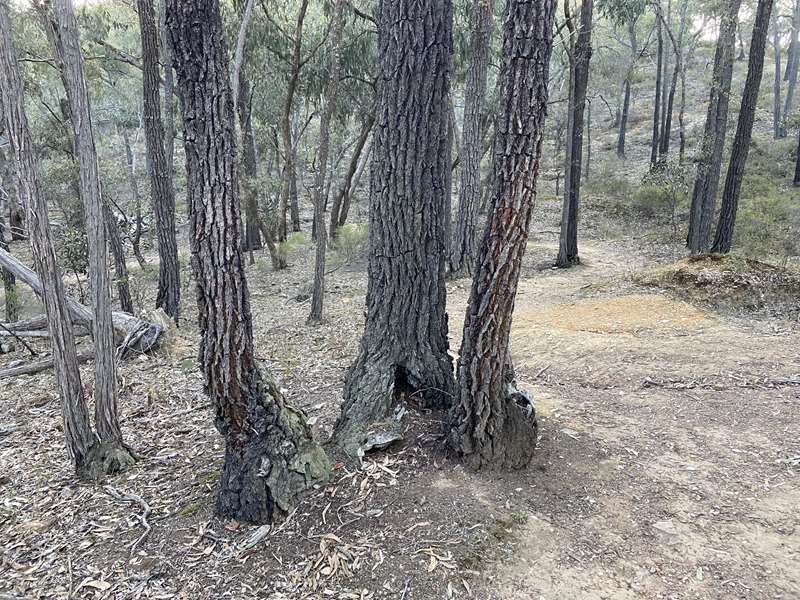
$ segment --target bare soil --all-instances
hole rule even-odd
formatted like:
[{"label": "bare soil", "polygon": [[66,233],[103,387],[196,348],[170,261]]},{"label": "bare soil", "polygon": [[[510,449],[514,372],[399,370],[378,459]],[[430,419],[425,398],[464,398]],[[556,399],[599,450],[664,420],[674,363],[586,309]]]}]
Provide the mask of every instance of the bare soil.
[{"label": "bare soil", "polygon": [[[673,263],[679,249],[647,246],[639,239],[606,240],[591,230],[581,244],[582,266],[566,271],[545,267],[555,254],[556,203],[545,202],[540,210],[547,227],[534,227],[516,306],[511,345],[519,378],[536,396],[541,436],[534,464],[521,473],[468,473],[441,449],[441,414],[411,414],[402,443],[368,456],[361,467],[338,464],[331,482],[312,493],[284,522],[263,528],[214,518],[214,499],[222,450],[195,365],[196,335],[193,322],[183,325],[177,341],[162,355],[131,360],[121,368],[121,408],[126,439],[141,457],[133,469],[98,486],[76,482],[66,459],[53,373],[0,381],[0,598],[93,598],[440,599],[800,599],[800,418],[800,356],[800,329],[794,312],[731,310],[651,275]],[[273,274],[263,258],[249,272],[259,352],[279,379],[290,401],[304,409],[324,440],[337,415],[344,372],[354,357],[360,335],[366,279],[362,264],[339,269],[330,275],[324,325],[306,327],[308,301],[298,301],[311,278],[312,246],[305,244],[293,250],[291,269]],[[452,349],[457,352],[469,282],[461,279],[450,284],[449,304]],[[0,368],[26,356],[19,351],[0,357]],[[91,391],[91,365],[83,369],[87,390]]]}]

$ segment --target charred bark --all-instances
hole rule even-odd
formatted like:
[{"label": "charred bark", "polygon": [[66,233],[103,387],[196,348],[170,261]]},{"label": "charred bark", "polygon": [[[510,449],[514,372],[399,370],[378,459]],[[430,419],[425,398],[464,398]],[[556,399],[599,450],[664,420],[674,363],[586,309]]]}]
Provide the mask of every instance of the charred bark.
[{"label": "charred bark", "polygon": [[474,469],[495,468],[523,468],[530,463],[536,443],[537,431],[534,407],[528,395],[516,389],[508,346],[515,297],[535,199],[548,97],[548,80],[555,7],[555,0],[508,0],[504,25],[503,59],[505,63],[502,108],[497,118],[494,163],[495,179],[492,206],[481,246],[477,270],[472,286],[458,365],[459,395],[451,414],[450,446]]},{"label": "charred bark", "polygon": [[471,275],[477,255],[477,216],[480,200],[480,177],[484,120],[483,115],[486,93],[492,22],[492,0],[473,0],[471,30],[471,60],[467,76],[465,95],[465,103],[460,162],[458,209],[448,263],[449,271],[452,276]]},{"label": "charred bark", "polygon": [[265,368],[259,366],[255,355],[250,304],[241,248],[241,215],[233,105],[228,72],[227,52],[218,0],[167,0],[167,24],[175,55],[177,85],[181,101],[187,169],[187,190],[190,207],[192,265],[195,275],[201,338],[199,358],[205,381],[205,389],[214,407],[216,426],[225,439],[225,455],[216,510],[222,516],[250,522],[268,522],[286,513],[301,493],[328,477],[330,464],[320,446],[315,443],[302,413],[288,406]]},{"label": "charred bark", "polygon": [[170,166],[165,153],[159,84],[159,45],[152,0],[137,0],[137,5],[141,36],[143,72],[143,108],[145,136],[159,254],[159,277],[156,307],[161,307],[178,325],[180,305],[180,278],[175,223],[175,195]]},{"label": "charred bark", "polygon": [[716,47],[712,82],[705,125],[700,148],[696,157],[697,171],[693,189],[687,240],[687,248],[694,253],[701,253],[708,249],[711,227],[714,214],[727,126],[728,109],[733,67],[738,15],[741,0],[729,0],[722,18]]},{"label": "charred bark", "polygon": [[379,91],[371,175],[367,315],[359,353],[346,378],[343,407],[334,432],[335,440],[353,455],[371,423],[385,419],[397,394],[407,391],[424,406],[442,408],[450,406],[454,385],[452,363],[448,353],[445,268],[446,182],[451,165],[448,138],[448,103],[452,41],[452,4],[450,0],[421,0],[413,3],[384,1],[379,4],[378,27]]},{"label": "charred bark", "polygon": [[711,252],[720,253],[728,253],[732,246],[743,177],[749,150],[762,75],[770,18],[774,0],[759,0],[757,7],[751,40],[747,75],[741,103],[738,122],[722,197],[720,215]]}]

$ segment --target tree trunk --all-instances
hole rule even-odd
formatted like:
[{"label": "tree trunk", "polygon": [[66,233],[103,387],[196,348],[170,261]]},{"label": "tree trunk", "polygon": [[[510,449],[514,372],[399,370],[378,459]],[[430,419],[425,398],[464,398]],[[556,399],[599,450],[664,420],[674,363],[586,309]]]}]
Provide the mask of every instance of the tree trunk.
[{"label": "tree trunk", "polygon": [[161,57],[164,70],[164,105],[163,109],[164,125],[164,139],[165,157],[169,179],[173,182],[175,177],[174,156],[175,135],[174,116],[174,99],[173,52],[166,29],[166,7],[165,0],[159,0],[159,25]]},{"label": "tree trunk", "polygon": [[574,101],[571,106],[571,124],[568,128],[568,142],[567,146],[568,166],[565,176],[564,197],[558,255],[555,264],[560,267],[567,267],[580,263],[577,239],[583,146],[584,114],[589,73],[589,65],[592,52],[591,39],[593,0],[584,0],[581,10],[580,26],[574,50],[575,56],[574,78],[571,79]]},{"label": "tree trunk", "polygon": [[591,99],[588,99],[586,109],[586,162],[584,172],[584,180],[587,182],[590,176],[592,151],[591,144],[592,104]]},{"label": "tree trunk", "polygon": [[797,154],[796,158],[795,171],[794,175],[793,182],[794,187],[800,187],[800,131],[799,129],[798,137]]},{"label": "tree trunk", "polygon": [[495,180],[492,206],[481,246],[466,316],[458,366],[459,394],[451,414],[450,445],[473,468],[523,468],[529,464],[536,444],[537,430],[533,405],[525,393],[516,390],[509,350],[509,337],[515,299],[535,198],[548,98],[548,74],[552,43],[555,1],[508,0],[504,25],[503,59],[504,63],[503,112],[497,116],[494,161]]},{"label": "tree trunk", "polygon": [[225,455],[217,505],[219,516],[250,522],[269,522],[287,512],[300,494],[329,477],[330,463],[321,448],[314,442],[303,414],[287,405],[267,370],[256,363],[249,296],[240,244],[241,224],[233,105],[224,32],[217,0],[167,0],[167,24],[176,58],[175,64],[183,117],[188,199],[190,205],[192,265],[195,275],[201,337],[199,360],[216,416],[216,426],[225,439]]},{"label": "tree trunk", "polygon": [[782,77],[780,32],[777,12],[774,12],[772,18],[774,57],[774,71],[773,94],[773,131],[774,139],[778,139],[782,137],[781,103],[781,83]]},{"label": "tree trunk", "polygon": [[141,269],[146,269],[147,265],[146,261],[141,251],[142,221],[142,215],[141,198],[135,173],[134,157],[127,132],[123,127],[122,134],[125,147],[127,170],[127,177],[132,196],[134,200],[135,219],[134,230],[130,237],[131,244],[133,252]]},{"label": "tree trunk", "polygon": [[795,0],[792,21],[792,38],[786,71],[786,77],[787,85],[785,103],[783,109],[781,125],[779,134],[781,138],[786,137],[787,133],[788,121],[791,115],[794,95],[798,76],[798,68],[800,65],[800,52],[797,51],[798,42],[797,41],[798,30],[800,27],[800,0]]},{"label": "tree trunk", "polygon": [[631,90],[630,79],[626,78],[624,82],[624,94],[621,114],[619,122],[619,127],[616,153],[619,158],[625,158],[626,129],[629,116],[631,96]]},{"label": "tree trunk", "polygon": [[71,0],[56,0],[56,18],[61,46],[56,52],[62,56],[68,96],[75,135],[75,146],[79,161],[81,197],[83,201],[89,251],[89,265],[94,317],[92,330],[95,346],[95,378],[94,385],[95,407],[95,423],[101,443],[100,458],[103,466],[97,466],[98,472],[114,472],[124,469],[133,462],[133,456],[124,444],[118,420],[118,398],[114,335],[107,265],[106,229],[103,214],[103,203],[88,93],[79,41],[79,35]]},{"label": "tree trunk", "polygon": [[349,198],[351,187],[351,183],[358,169],[360,159],[365,146],[371,134],[374,123],[374,110],[370,116],[364,124],[360,135],[353,150],[349,165],[340,189],[332,201],[330,215],[330,221],[328,234],[331,245],[335,242],[339,225],[340,212],[342,211],[343,201],[346,199],[349,205]]},{"label": "tree trunk", "polygon": [[342,413],[336,424],[334,439],[354,456],[369,425],[388,416],[395,396],[410,390],[423,406],[444,408],[450,404],[454,386],[452,362],[448,354],[445,267],[446,182],[451,165],[448,141],[448,104],[452,42],[452,4],[450,0],[420,0],[416,2],[380,2],[378,18],[378,70],[380,74],[370,193],[368,289],[366,322],[359,353],[346,378]]},{"label": "tree trunk", "polygon": [[319,149],[317,157],[318,162],[314,190],[314,206],[317,231],[315,262],[315,272],[312,297],[311,310],[308,319],[308,323],[319,323],[322,319],[324,288],[325,258],[327,243],[324,219],[324,205],[325,177],[328,167],[331,118],[336,109],[340,70],[340,49],[343,27],[343,10],[344,0],[336,0],[332,17],[331,57],[324,99],[324,108],[321,116]]},{"label": "tree trunk", "polygon": [[341,227],[346,224],[352,201],[353,196],[358,188],[363,175],[366,170],[372,163],[371,155],[372,151],[372,142],[370,142],[362,154],[362,159],[345,195],[343,199],[341,208],[339,214],[338,226]]},{"label": "tree trunk", "polygon": [[748,70],[740,108],[738,124],[732,147],[731,156],[722,197],[721,210],[712,250],[716,253],[728,253],[732,245],[737,212],[744,172],[749,150],[762,75],[770,18],[774,0],[759,0],[751,40]]},{"label": "tree trunk", "polygon": [[471,30],[471,60],[467,76],[465,92],[465,104],[460,161],[458,211],[456,217],[455,229],[449,254],[449,271],[452,276],[471,275],[477,255],[476,240],[477,213],[480,201],[480,179],[483,133],[483,114],[486,92],[492,22],[492,0],[473,0]]},{"label": "tree trunk", "polygon": [[0,0],[0,90],[9,140],[16,157],[20,192],[28,215],[30,244],[36,268],[44,282],[42,299],[44,304],[51,336],[51,345],[62,409],[67,450],[78,473],[82,475],[92,462],[91,454],[96,445],[96,439],[90,424],[82,386],[71,322],[67,313],[67,303],[50,233],[47,203],[42,192],[35,162],[35,153],[24,108],[23,88],[12,45],[7,0]]},{"label": "tree trunk", "polygon": [[[0,278],[2,278],[4,286],[5,308],[5,319],[8,324],[17,321],[19,317],[19,305],[15,277],[12,272],[4,268],[0,270]],[[5,224],[6,204],[4,200],[7,196],[4,190],[0,190],[0,249],[8,251],[9,247],[5,237]]]},{"label": "tree trunk", "polygon": [[162,122],[159,83],[159,46],[152,0],[136,0],[141,34],[143,74],[143,107],[145,135],[159,254],[159,279],[156,306],[161,308],[179,324],[180,291],[179,267],[175,223],[175,195],[171,172],[164,150],[164,130]]},{"label": "tree trunk", "polygon": [[134,309],[130,291],[128,273],[126,259],[123,245],[121,239],[117,222],[107,202],[103,202],[103,217],[109,242],[109,246],[113,257],[115,268],[115,277],[121,309],[125,312],[134,315]]},{"label": "tree trunk", "polygon": [[688,0],[681,0],[679,7],[679,30],[677,39],[672,35],[671,30],[667,29],[673,49],[675,61],[668,93],[665,93],[664,113],[659,152],[660,156],[664,157],[668,155],[670,147],[675,97],[679,80],[684,69],[684,40],[687,20]]},{"label": "tree trunk", "polygon": [[[664,138],[667,121],[667,111],[669,91],[669,87],[667,83],[669,77],[670,53],[667,48],[667,40],[664,40],[662,56],[662,76],[661,80],[662,84],[661,89],[661,119],[659,131],[659,156],[665,153],[662,149],[664,146]],[[671,33],[671,0],[667,0],[667,10],[666,17],[662,22],[662,41],[665,34],[668,38]],[[661,0],[657,0],[657,9],[660,13],[662,10]]]},{"label": "tree trunk", "polygon": [[738,15],[741,0],[729,0],[722,17],[716,49],[711,88],[706,120],[700,148],[696,158],[697,172],[693,189],[687,240],[687,246],[692,253],[701,253],[708,249],[712,221],[714,217],[721,165],[726,136],[728,109],[732,75]]},{"label": "tree trunk", "polygon": [[257,169],[257,160],[255,139],[252,122],[252,109],[250,95],[250,87],[244,67],[239,70],[239,95],[238,112],[242,141],[242,153],[243,189],[245,200],[245,232],[243,248],[250,252],[251,261],[252,265],[252,251],[262,249],[262,244],[259,229]]},{"label": "tree trunk", "polygon": [[653,122],[653,127],[651,143],[651,149],[650,164],[651,168],[657,163],[660,138],[661,114],[661,94],[662,80],[663,58],[664,53],[663,48],[663,40],[662,25],[661,21],[656,19],[657,43],[657,63],[655,83]]},{"label": "tree trunk", "polygon": [[301,66],[302,40],[305,17],[306,17],[309,0],[301,0],[293,42],[292,64],[289,80],[287,85],[280,125],[285,164],[283,173],[284,177],[279,210],[279,241],[284,241],[287,237],[287,225],[286,218],[287,210],[291,209],[293,231],[300,231],[299,214],[297,202],[296,180],[297,176],[294,147],[292,136],[291,119],[293,103]]}]

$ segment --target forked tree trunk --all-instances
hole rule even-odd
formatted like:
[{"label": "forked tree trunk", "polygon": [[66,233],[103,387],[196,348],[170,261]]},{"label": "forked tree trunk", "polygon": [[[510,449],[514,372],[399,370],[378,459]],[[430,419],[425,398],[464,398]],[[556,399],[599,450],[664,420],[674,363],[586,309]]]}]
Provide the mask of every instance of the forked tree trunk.
[{"label": "forked tree trunk", "polygon": [[336,109],[340,70],[340,46],[343,28],[343,8],[344,0],[336,0],[332,17],[331,56],[324,100],[324,108],[321,116],[319,150],[317,156],[317,171],[315,179],[314,196],[315,221],[317,225],[316,238],[315,271],[310,314],[308,318],[308,323],[319,323],[322,319],[324,292],[324,281],[327,240],[324,219],[325,205],[325,178],[328,168],[328,159],[330,139],[330,127],[332,116]]},{"label": "forked tree trunk", "polygon": [[495,182],[491,209],[483,238],[467,311],[458,367],[459,393],[451,415],[450,445],[473,468],[523,468],[530,462],[536,444],[537,430],[533,406],[527,396],[513,387],[513,369],[508,348],[515,298],[535,199],[548,99],[548,75],[552,44],[555,0],[507,0],[503,47],[504,75],[502,110],[497,116],[494,161]]},{"label": "forked tree trunk", "polygon": [[454,386],[452,363],[448,354],[445,267],[446,182],[451,165],[448,138],[448,103],[452,41],[452,2],[448,0],[420,0],[416,2],[380,2],[377,16],[379,91],[371,177],[367,309],[366,323],[359,354],[346,377],[343,408],[334,432],[335,440],[353,455],[371,423],[385,419],[397,394],[412,389],[415,399],[428,407],[445,407],[450,405]]},{"label": "forked tree trunk", "polygon": [[339,220],[343,205],[346,200],[349,205],[349,196],[351,188],[351,183],[358,169],[359,163],[363,151],[368,139],[371,134],[374,123],[374,110],[370,116],[364,124],[360,135],[353,150],[348,169],[339,192],[335,195],[331,205],[329,230],[328,232],[330,243],[333,244],[336,238],[339,225]]},{"label": "forked tree trunk", "polygon": [[762,75],[770,18],[774,0],[759,0],[757,7],[751,40],[747,75],[740,108],[737,130],[735,135],[721,203],[721,210],[712,251],[716,253],[728,253],[732,246],[739,200],[744,172],[749,150]]},{"label": "forked tree trunk", "polygon": [[164,130],[162,122],[159,83],[159,45],[152,0],[137,0],[137,5],[141,36],[143,73],[143,107],[145,136],[151,185],[159,255],[160,259],[158,288],[156,307],[160,307],[179,324],[180,294],[180,278],[175,223],[175,192],[171,175],[172,169],[167,161],[164,144]]},{"label": "forked tree trunk", "polygon": [[731,85],[739,7],[742,0],[729,0],[721,20],[718,39],[716,47],[711,89],[705,125],[700,148],[696,158],[697,171],[693,189],[687,240],[687,248],[694,253],[701,253],[708,249],[712,222],[714,217],[719,180],[726,133],[729,100]]},{"label": "forked tree trunk", "polygon": [[90,424],[82,386],[71,320],[67,312],[67,303],[50,233],[47,203],[42,192],[35,162],[35,153],[24,108],[23,88],[12,46],[7,0],[0,0],[0,90],[9,140],[17,161],[20,191],[28,215],[30,244],[36,268],[45,284],[42,298],[47,316],[57,381],[61,402],[67,450],[78,473],[83,474],[92,461],[90,457],[97,441]]},{"label": "forked tree trunk", "polygon": [[344,196],[339,214],[338,224],[340,228],[346,224],[354,195],[359,186],[364,173],[372,163],[372,143],[370,141],[362,152],[362,158],[360,163],[352,180],[349,185],[347,193]]},{"label": "forked tree trunk", "polygon": [[480,177],[483,134],[482,127],[484,123],[483,115],[486,92],[492,22],[492,0],[473,0],[472,7],[471,38],[471,60],[467,76],[460,162],[458,206],[448,265],[451,276],[471,275],[477,255],[477,215],[480,202]]},{"label": "forked tree trunk", "polygon": [[225,439],[225,455],[216,511],[223,517],[250,522],[269,522],[287,512],[302,492],[327,479],[331,466],[321,447],[314,442],[303,414],[287,405],[267,370],[258,365],[254,348],[251,311],[240,243],[241,214],[235,136],[235,124],[224,34],[218,0],[167,0],[167,23],[176,59],[177,88],[181,99],[187,167],[187,187],[190,206],[192,264],[196,280],[201,338],[199,360],[216,416],[216,426]]},{"label": "forked tree trunk", "polygon": [[560,267],[568,267],[579,263],[578,240],[578,230],[581,176],[583,157],[583,141],[584,115],[589,74],[589,65],[592,52],[591,39],[593,0],[584,0],[581,9],[580,26],[574,50],[575,54],[575,62],[574,77],[571,82],[574,90],[572,95],[574,100],[571,104],[571,118],[568,134],[570,138],[567,145],[568,166],[565,173],[564,196],[558,255],[555,264]]},{"label": "forked tree trunk", "polygon": [[62,59],[75,136],[75,146],[79,161],[81,197],[83,201],[89,251],[89,266],[94,316],[92,329],[95,346],[95,423],[101,443],[102,472],[114,472],[124,469],[133,462],[133,456],[123,442],[118,419],[118,398],[114,335],[107,266],[106,232],[96,150],[87,88],[77,26],[71,0],[55,0],[56,18],[60,38]]}]

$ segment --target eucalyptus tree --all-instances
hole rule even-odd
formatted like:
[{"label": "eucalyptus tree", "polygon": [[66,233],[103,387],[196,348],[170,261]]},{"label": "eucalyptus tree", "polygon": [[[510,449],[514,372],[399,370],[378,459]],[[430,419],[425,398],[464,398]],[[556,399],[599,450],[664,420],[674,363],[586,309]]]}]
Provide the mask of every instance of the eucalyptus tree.
[{"label": "eucalyptus tree", "polygon": [[708,250],[712,221],[714,217],[727,124],[729,99],[730,95],[738,17],[741,0],[727,0],[722,8],[718,36],[715,53],[711,87],[704,129],[695,161],[697,170],[693,188],[687,239],[687,246],[692,253],[699,253]]},{"label": "eucalyptus tree", "polygon": [[429,407],[448,407],[454,388],[452,361],[448,354],[445,272],[446,228],[449,172],[451,168],[448,122],[452,42],[452,4],[450,0],[422,0],[415,2],[381,2],[378,6],[378,98],[370,185],[368,282],[366,321],[358,356],[346,376],[343,407],[334,432],[335,440],[353,454],[369,424],[384,419],[390,411],[396,395],[411,390],[418,401]]},{"label": "eucalyptus tree", "polygon": [[314,441],[303,414],[287,404],[267,369],[258,363],[254,346],[251,308],[241,248],[241,215],[234,111],[226,44],[218,0],[167,0],[167,24],[176,59],[177,86],[181,102],[191,231],[192,265],[196,281],[200,340],[199,360],[205,381],[205,389],[212,402],[217,429],[225,437],[225,454],[216,511],[222,516],[250,522],[267,522],[286,514],[301,493],[327,479],[331,466],[321,447]]},{"label": "eucalyptus tree", "polygon": [[559,249],[555,265],[561,267],[568,267],[580,262],[578,247],[578,230],[581,176],[583,153],[584,114],[586,103],[590,59],[592,54],[591,37],[593,14],[593,0],[584,0],[581,6],[579,23],[577,27],[568,9],[569,4],[565,4],[566,23],[570,33],[570,39],[575,39],[571,60],[570,85],[568,114],[563,206],[559,240]]},{"label": "eucalyptus tree", "polygon": [[522,468],[530,462],[536,444],[537,430],[533,405],[514,387],[509,346],[509,338],[515,298],[533,210],[547,113],[549,66],[551,57],[555,0],[507,0],[503,29],[503,56],[501,110],[497,117],[493,168],[495,177],[491,206],[471,290],[458,365],[458,394],[451,415],[450,444],[472,468]]},{"label": "eucalyptus tree", "polygon": [[716,253],[728,253],[732,246],[741,189],[747,159],[749,151],[763,70],[764,57],[770,21],[774,0],[758,0],[749,53],[748,70],[741,102],[736,133],[732,145],[731,155],[722,197],[720,214],[714,241],[711,250]]},{"label": "eucalyptus tree", "polygon": [[159,52],[159,41],[152,0],[137,0],[137,11],[139,20],[142,52],[142,77],[144,128],[152,195],[159,254],[159,276],[156,306],[161,308],[178,324],[180,315],[180,278],[175,224],[175,195],[172,168],[168,162],[164,144],[164,130],[161,114]]},{"label": "eucalyptus tree", "polygon": [[470,25],[471,35],[470,49],[471,53],[465,92],[465,105],[461,147],[458,206],[453,238],[450,248],[448,266],[451,274],[471,274],[476,255],[476,223],[480,200],[480,170],[482,154],[485,98],[486,94],[493,15],[492,10],[492,0],[473,0]]}]

